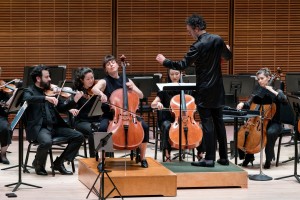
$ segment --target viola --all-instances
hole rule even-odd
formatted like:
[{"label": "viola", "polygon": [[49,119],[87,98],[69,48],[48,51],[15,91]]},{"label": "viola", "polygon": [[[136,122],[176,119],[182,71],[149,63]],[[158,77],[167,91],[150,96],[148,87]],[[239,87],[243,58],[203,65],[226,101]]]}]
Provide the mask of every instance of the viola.
[{"label": "viola", "polygon": [[[190,95],[184,94],[184,92],[182,89],[181,94],[182,99],[180,103],[180,95],[177,95],[172,98],[170,102],[170,105],[172,112],[175,116],[175,121],[171,125],[169,132],[169,141],[172,147],[179,149],[180,147],[180,136],[181,138],[181,149],[191,149],[199,146],[202,140],[203,134],[202,130],[199,125],[194,118],[194,113],[196,112],[196,108],[195,99]],[[181,132],[180,129],[180,124],[181,122]],[[181,109],[181,114],[179,113]],[[182,106],[181,108],[180,110],[180,106]],[[178,134],[181,133],[181,137],[180,134]],[[182,81],[182,76],[181,79]],[[180,118],[181,115],[181,120]]]},{"label": "viola", "polygon": [[[274,103],[261,106],[254,103],[252,103],[250,107],[250,110],[259,110],[261,114],[262,113],[262,109],[264,109],[264,119],[262,123],[260,116],[253,117],[249,119],[248,120],[240,129],[238,132],[238,140],[237,147],[246,153],[254,154],[260,152],[261,148],[264,148],[266,144],[267,140],[267,136],[266,134],[267,130],[267,126],[270,120],[272,119],[276,112],[276,104]],[[269,85],[271,85],[277,76],[276,74],[273,74],[270,81],[269,80]],[[262,133],[263,132],[263,135],[261,135]],[[263,126],[263,130],[262,129]]]},{"label": "viola", "polygon": [[123,78],[123,88],[118,89],[113,92],[109,98],[110,104],[115,105],[111,107],[114,109],[114,116],[112,121],[110,121],[107,131],[113,133],[112,137],[113,143],[113,148],[120,150],[126,149],[131,150],[135,149],[142,143],[144,136],[144,131],[140,121],[137,120],[137,116],[135,114],[139,104],[139,98],[137,94],[133,91],[127,91],[126,80],[127,81],[125,67],[126,69],[125,56],[121,55]]}]

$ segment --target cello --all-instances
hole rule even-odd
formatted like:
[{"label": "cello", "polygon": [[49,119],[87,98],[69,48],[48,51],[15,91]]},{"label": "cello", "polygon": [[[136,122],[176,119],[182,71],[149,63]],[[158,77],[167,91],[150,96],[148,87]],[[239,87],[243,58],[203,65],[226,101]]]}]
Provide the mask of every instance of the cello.
[{"label": "cello", "polygon": [[126,81],[127,81],[126,74],[126,66],[125,57],[123,54],[120,59],[121,59],[122,70],[123,74],[123,88],[118,89],[113,92],[112,93],[109,99],[110,103],[114,110],[114,115],[113,120],[110,121],[107,131],[112,133],[113,147],[119,150],[126,150],[124,149],[132,150],[137,148],[142,142],[144,138],[144,131],[140,121],[137,120],[137,116],[135,114],[139,104],[139,98],[137,94],[133,91],[127,90]]},{"label": "cello", "polygon": [[[180,148],[180,136],[181,138],[181,149],[191,149],[199,146],[202,140],[203,132],[199,125],[194,118],[194,114],[196,110],[195,98],[190,95],[184,94],[184,90],[181,90],[181,94],[175,96],[170,100],[170,105],[172,112],[175,116],[175,121],[171,125],[169,132],[169,141],[172,147],[178,149]],[[182,75],[180,80],[182,83]],[[181,103],[180,101],[181,98]],[[181,122],[181,126],[180,125]],[[180,128],[181,127],[181,131]]]},{"label": "cello", "polygon": [[[264,119],[262,123],[261,116],[259,116],[253,117],[249,119],[248,120],[240,129],[238,132],[238,140],[237,147],[244,152],[249,154],[253,154],[257,153],[261,151],[261,148],[264,148],[266,144],[267,140],[267,128],[268,122],[272,119],[276,112],[276,104],[274,103],[270,104],[262,105],[262,108],[259,104],[252,103],[250,107],[250,110],[259,110],[262,115],[262,110],[264,110]],[[279,77],[275,74],[273,74],[268,84],[269,85],[271,85],[275,79],[275,78]],[[261,135],[263,131],[263,135],[261,137]],[[263,130],[260,129],[263,127]]]}]

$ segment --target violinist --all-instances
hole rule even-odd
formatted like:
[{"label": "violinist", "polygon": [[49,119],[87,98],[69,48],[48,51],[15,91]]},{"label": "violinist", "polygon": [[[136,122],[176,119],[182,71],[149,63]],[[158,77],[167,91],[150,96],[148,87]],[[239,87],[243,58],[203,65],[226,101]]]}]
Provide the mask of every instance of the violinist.
[{"label": "violinist", "polygon": [[183,70],[189,67],[195,67],[196,75],[196,93],[195,98],[203,129],[203,136],[206,152],[205,157],[198,162],[192,162],[191,164],[195,166],[206,167],[215,167],[216,139],[219,144],[219,151],[220,159],[216,161],[222,165],[229,165],[229,162],[227,152],[227,139],[222,110],[225,103],[225,94],[222,77],[221,62],[222,57],[227,60],[231,59],[232,55],[230,48],[223,40],[220,36],[206,32],[206,23],[202,16],[194,14],[186,19],[186,27],[187,31],[196,41],[191,45],[189,50],[181,61],[171,61],[170,59],[166,59],[164,55],[160,54],[157,55],[156,60],[165,67],[172,69]]},{"label": "violinist", "polygon": [[[277,139],[282,129],[282,125],[280,121],[280,105],[283,103],[287,103],[287,98],[281,89],[275,90],[272,86],[268,85],[272,75],[270,70],[267,68],[262,68],[257,71],[256,75],[259,86],[256,89],[251,96],[248,101],[239,103],[236,108],[239,110],[244,109],[249,109],[255,95],[263,96],[268,94],[272,98],[272,102],[276,104],[276,112],[270,121],[268,122],[266,135],[267,139],[265,150],[266,158],[264,166],[264,169],[270,169],[271,165],[271,161],[275,158],[274,147]],[[239,155],[240,159],[244,159],[243,163],[240,165],[246,167],[250,162],[253,166],[254,154],[246,154],[239,149]]]},{"label": "violinist", "polygon": [[[122,76],[120,76],[118,72],[119,66],[114,56],[108,55],[104,57],[103,63],[103,67],[108,76],[98,81],[96,85],[92,88],[92,92],[96,95],[101,96],[101,102],[103,102],[102,107],[103,114],[101,118],[100,129],[99,131],[103,131],[106,132],[108,128],[109,121],[113,119],[113,114],[110,110],[110,106],[104,103],[108,101],[111,95],[114,91],[118,89],[123,88],[123,83]],[[147,145],[149,138],[149,128],[147,124],[141,119],[138,120],[141,121],[142,127],[144,131],[144,137],[142,142],[139,147],[140,151],[141,167],[146,168],[149,166],[145,157]],[[131,90],[137,94],[139,98],[143,98],[143,94],[133,82],[132,80],[128,79],[126,83],[129,92]],[[130,105],[130,100],[129,103]]]},{"label": "violinist", "polygon": [[95,116],[89,117],[88,115],[92,106],[93,106],[94,102],[96,98],[92,98],[91,89],[94,85],[95,83],[93,70],[89,68],[86,67],[80,68],[76,71],[76,75],[74,83],[74,89],[83,92],[83,97],[78,100],[76,107],[77,108],[69,110],[75,117],[74,123],[75,129],[79,131],[88,137],[89,147],[89,153],[90,157],[95,157],[96,155],[94,143],[93,132],[91,126],[92,123],[99,122],[100,120],[100,116]]},{"label": "violinist", "polygon": [[30,74],[34,84],[24,89],[23,100],[28,102],[28,106],[25,112],[25,121],[26,136],[27,140],[38,142],[37,152],[34,160],[32,164],[34,167],[37,175],[47,175],[47,171],[45,169],[45,164],[47,157],[47,153],[52,145],[52,138],[57,137],[63,137],[67,139],[68,145],[59,157],[57,157],[54,163],[53,169],[64,175],[72,175],[73,173],[65,168],[64,164],[65,160],[69,162],[73,161],[84,139],[83,135],[79,132],[71,128],[62,118],[59,114],[59,112],[66,112],[76,106],[76,102],[82,97],[82,92],[77,92],[73,99],[66,103],[62,100],[52,96],[46,96],[45,92],[50,89],[51,80],[49,70],[45,65],[39,65],[34,68]]},{"label": "violinist", "polygon": [[[2,88],[0,91],[0,99],[1,103],[0,108],[0,142],[1,146],[0,163],[7,164],[7,165],[10,164],[10,163],[6,156],[7,151],[8,147],[11,143],[12,139],[12,135],[13,131],[11,130],[10,125],[8,121],[8,114],[6,111],[6,107],[8,107],[12,98],[12,95],[11,95],[4,90],[4,86],[2,85],[6,83],[4,83],[0,85],[0,86]],[[1,74],[1,69],[0,71],[0,76]]]},{"label": "violinist", "polygon": [[[172,149],[170,144],[169,141],[169,133],[170,127],[172,122],[174,122],[174,117],[171,113],[170,110],[162,110],[170,107],[170,102],[173,96],[180,94],[180,91],[170,91],[162,90],[157,93],[157,95],[151,104],[152,109],[153,108],[157,108],[158,110],[158,125],[160,128],[162,132],[162,144],[165,158],[165,162],[171,162],[171,159],[170,154]],[[168,82],[177,83],[179,83],[181,74],[179,70],[169,69],[168,68],[168,72],[167,76]],[[202,154],[203,150],[200,148],[201,144],[200,146],[196,148],[198,149],[197,155],[198,159],[202,158]]]}]

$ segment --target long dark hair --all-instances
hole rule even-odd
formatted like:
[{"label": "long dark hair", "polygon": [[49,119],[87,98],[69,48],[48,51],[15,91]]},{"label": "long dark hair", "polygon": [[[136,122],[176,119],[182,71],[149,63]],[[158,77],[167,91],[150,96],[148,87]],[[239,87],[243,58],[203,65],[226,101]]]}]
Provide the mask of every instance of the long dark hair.
[{"label": "long dark hair", "polygon": [[74,89],[77,90],[82,90],[83,86],[83,82],[81,81],[86,77],[84,76],[88,73],[93,73],[93,70],[91,68],[85,67],[81,67],[83,68],[78,68],[78,71],[77,69],[76,74],[74,82]]}]

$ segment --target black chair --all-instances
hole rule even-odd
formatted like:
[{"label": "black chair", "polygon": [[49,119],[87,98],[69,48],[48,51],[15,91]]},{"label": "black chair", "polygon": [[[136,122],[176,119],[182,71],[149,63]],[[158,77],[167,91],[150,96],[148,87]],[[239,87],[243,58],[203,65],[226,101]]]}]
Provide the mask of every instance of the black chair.
[{"label": "black chair", "polygon": [[282,142],[282,138],[286,136],[290,136],[292,137],[294,133],[293,134],[293,130],[289,128],[284,128],[284,126],[280,134],[279,135],[278,147],[277,151],[276,162],[276,167],[278,167],[280,154]]},{"label": "black chair", "polygon": [[[65,150],[64,145],[67,145],[68,143],[65,138],[61,137],[54,137],[52,140],[52,148],[50,148],[48,153],[50,158],[51,168],[52,172],[52,176],[55,176],[55,172],[53,168],[54,164],[53,163],[53,150]],[[31,153],[36,153],[36,150],[31,150],[32,146],[36,146],[39,144],[35,141],[29,141],[29,145],[28,146],[26,155],[25,162],[23,166],[23,173],[30,173],[27,167],[33,168],[33,167],[28,165],[29,155]],[[72,169],[73,173],[75,172],[75,168],[74,161],[71,162],[72,166]]]},{"label": "black chair", "polygon": [[[291,125],[294,126],[295,118],[296,117],[292,114],[293,112],[292,108],[290,104],[291,103],[286,103],[288,104],[281,104],[280,109],[280,119],[283,124]],[[278,166],[279,161],[280,153],[282,142],[282,137],[285,136],[291,136],[292,139],[293,135],[293,130],[289,128],[283,128],[280,134],[279,133],[279,138],[277,154],[276,161],[276,166]],[[282,161],[284,162],[282,163],[286,162],[288,161]],[[289,161],[291,160],[287,160]]]}]

